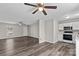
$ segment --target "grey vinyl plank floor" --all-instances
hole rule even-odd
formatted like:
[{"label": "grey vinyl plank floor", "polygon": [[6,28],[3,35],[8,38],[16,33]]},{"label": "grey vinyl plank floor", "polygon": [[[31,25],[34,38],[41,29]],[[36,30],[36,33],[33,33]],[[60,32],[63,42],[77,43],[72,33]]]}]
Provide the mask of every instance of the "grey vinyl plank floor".
[{"label": "grey vinyl plank floor", "polygon": [[55,43],[51,43],[47,42],[39,43],[39,40],[37,38],[29,37],[16,37],[18,38],[4,39],[0,40],[0,56],[75,56],[76,54],[75,48],[76,50],[75,44],[71,43],[59,42]]}]

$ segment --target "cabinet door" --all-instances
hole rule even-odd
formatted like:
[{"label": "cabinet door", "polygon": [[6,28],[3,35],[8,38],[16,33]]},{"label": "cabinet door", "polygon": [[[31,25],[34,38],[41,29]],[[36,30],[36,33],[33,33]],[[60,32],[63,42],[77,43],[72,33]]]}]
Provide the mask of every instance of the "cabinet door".
[{"label": "cabinet door", "polygon": [[73,22],[73,30],[79,30],[79,22]]},{"label": "cabinet door", "polygon": [[59,30],[63,30],[63,24],[59,24]]},{"label": "cabinet door", "polygon": [[64,23],[63,25],[64,27],[71,26],[72,26],[72,23]]},{"label": "cabinet door", "polygon": [[64,24],[59,24],[59,30],[64,30],[64,27],[71,26],[72,26],[72,23],[62,23]]}]

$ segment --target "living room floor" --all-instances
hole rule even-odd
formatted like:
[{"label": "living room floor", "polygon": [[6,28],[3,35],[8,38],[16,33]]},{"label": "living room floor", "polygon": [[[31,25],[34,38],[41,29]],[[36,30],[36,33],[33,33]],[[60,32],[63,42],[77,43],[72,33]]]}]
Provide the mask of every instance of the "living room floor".
[{"label": "living room floor", "polygon": [[46,42],[40,43],[39,44],[39,40],[37,38],[29,37],[18,37],[14,38],[6,39],[1,39],[0,42],[0,56],[75,56],[76,54],[75,48],[76,50],[75,44],[62,42],[58,42],[53,44],[53,43]]}]

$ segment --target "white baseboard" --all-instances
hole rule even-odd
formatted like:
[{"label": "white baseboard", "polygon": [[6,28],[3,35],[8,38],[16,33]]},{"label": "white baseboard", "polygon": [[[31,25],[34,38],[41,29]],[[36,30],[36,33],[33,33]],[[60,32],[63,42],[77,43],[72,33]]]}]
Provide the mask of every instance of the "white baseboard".
[{"label": "white baseboard", "polygon": [[46,40],[46,42],[53,43],[55,43],[59,41],[54,41],[54,42]]},{"label": "white baseboard", "polygon": [[4,37],[0,38],[1,39],[6,39],[18,37],[23,37],[21,36],[15,36],[11,37]]},{"label": "white baseboard", "polygon": [[39,43],[47,42],[44,40],[40,40],[39,38]]}]

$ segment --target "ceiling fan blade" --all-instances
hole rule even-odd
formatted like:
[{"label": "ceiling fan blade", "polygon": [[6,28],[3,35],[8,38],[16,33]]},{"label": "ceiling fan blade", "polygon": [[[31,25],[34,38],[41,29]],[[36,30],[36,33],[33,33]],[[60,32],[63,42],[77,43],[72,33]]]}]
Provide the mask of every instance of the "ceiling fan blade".
[{"label": "ceiling fan blade", "polygon": [[56,6],[44,6],[44,8],[51,9],[56,9],[58,7]]},{"label": "ceiling fan blade", "polygon": [[44,10],[42,11],[44,15],[47,15],[46,11]]},{"label": "ceiling fan blade", "polygon": [[35,14],[38,10],[37,8],[32,14]]},{"label": "ceiling fan blade", "polygon": [[34,6],[32,7],[36,7],[38,6],[28,3],[24,3],[25,5]]}]

